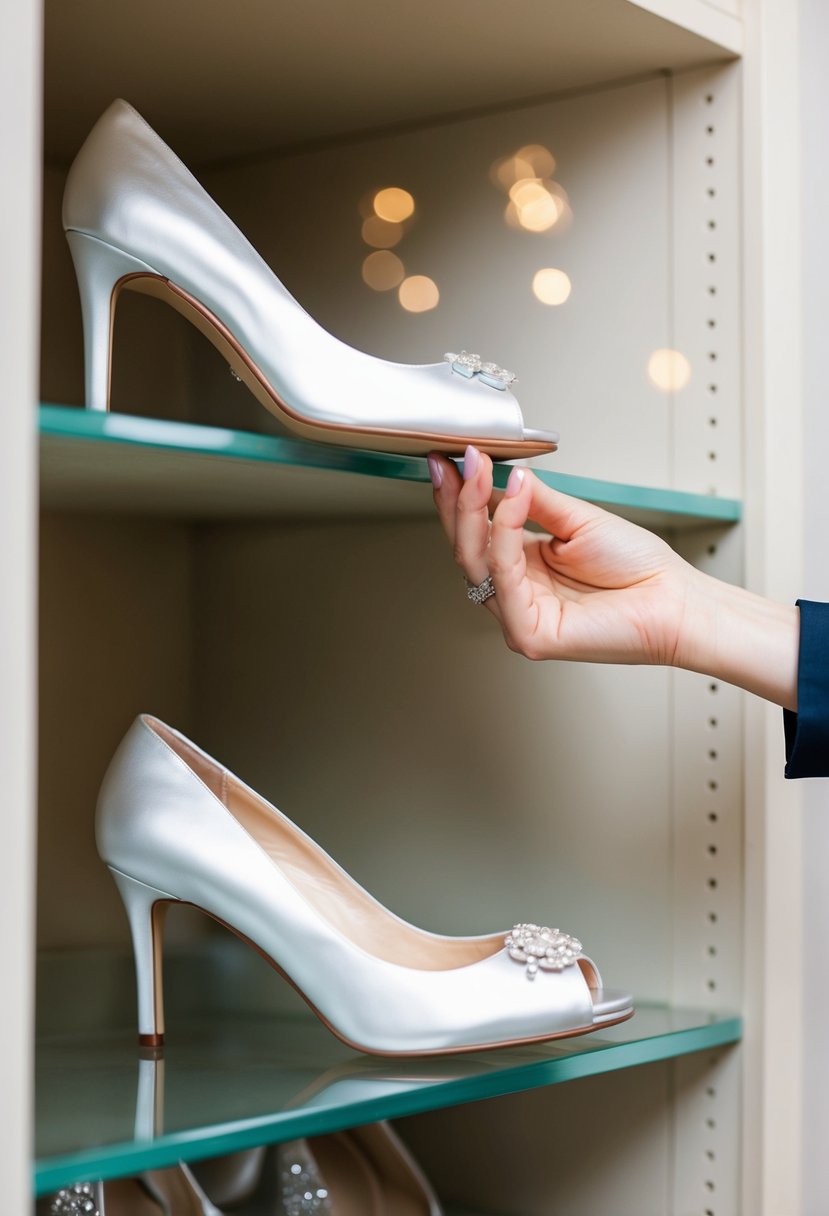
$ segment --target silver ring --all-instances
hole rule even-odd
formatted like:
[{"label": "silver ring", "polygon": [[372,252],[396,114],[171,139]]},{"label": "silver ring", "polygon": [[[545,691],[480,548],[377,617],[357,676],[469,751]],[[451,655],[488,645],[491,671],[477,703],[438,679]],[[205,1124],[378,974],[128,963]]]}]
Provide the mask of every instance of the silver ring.
[{"label": "silver ring", "polygon": [[496,594],[496,592],[491,575],[488,575],[482,582],[477,585],[470,584],[469,580],[465,580],[467,587],[467,597],[474,605],[482,605],[490,598]]}]

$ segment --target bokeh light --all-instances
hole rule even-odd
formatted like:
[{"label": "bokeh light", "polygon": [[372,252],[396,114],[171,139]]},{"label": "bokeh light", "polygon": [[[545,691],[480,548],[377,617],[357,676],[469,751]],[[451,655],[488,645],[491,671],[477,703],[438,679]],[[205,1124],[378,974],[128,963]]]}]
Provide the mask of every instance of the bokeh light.
[{"label": "bokeh light", "polygon": [[564,209],[564,204],[560,197],[550,189],[550,184],[532,178],[518,180],[510,189],[510,202],[507,207],[505,217],[510,226],[519,227],[532,232],[543,232],[554,226],[560,218]]},{"label": "bokeh light", "polygon": [[542,268],[535,273],[532,283],[532,290],[537,299],[544,304],[554,306],[562,304],[569,298],[572,288],[571,280],[564,271],[554,268]]},{"label": "bokeh light", "polygon": [[388,187],[376,192],[373,201],[373,208],[377,216],[386,221],[400,223],[411,217],[415,209],[414,197],[407,191],[398,187]]},{"label": "bokeh light", "polygon": [[647,374],[654,386],[662,391],[669,392],[677,392],[686,387],[691,377],[691,365],[688,359],[680,351],[668,348],[656,349],[650,356],[647,365]]},{"label": "bokeh light", "polygon": [[531,162],[518,156],[504,156],[493,162],[490,168],[490,177],[494,184],[506,191],[516,182],[522,179],[537,177],[534,167]]},{"label": "bokeh light", "polygon": [[548,148],[540,144],[526,144],[511,155],[501,157],[490,165],[491,180],[510,196],[504,215],[507,226],[533,233],[544,233],[561,221],[562,227],[568,225],[572,215],[566,192],[551,178],[556,166],[555,158]]},{"label": "bokeh light", "polygon": [[520,148],[515,155],[516,160],[528,163],[532,166],[532,176],[542,179],[551,178],[556,166],[556,161],[549,149],[539,144],[531,144]]},{"label": "bokeh light", "polygon": [[399,286],[405,275],[405,269],[402,261],[398,256],[389,250],[376,250],[365,257],[362,266],[362,276],[365,283],[375,291],[386,291]]},{"label": "bokeh light", "polygon": [[389,222],[376,215],[366,218],[362,226],[362,239],[368,245],[377,249],[388,249],[398,244],[403,235],[403,227],[401,223]]},{"label": "bokeh light", "polygon": [[400,304],[406,311],[418,313],[428,311],[435,308],[439,304],[440,295],[437,285],[432,279],[424,275],[413,275],[404,279],[398,290]]}]

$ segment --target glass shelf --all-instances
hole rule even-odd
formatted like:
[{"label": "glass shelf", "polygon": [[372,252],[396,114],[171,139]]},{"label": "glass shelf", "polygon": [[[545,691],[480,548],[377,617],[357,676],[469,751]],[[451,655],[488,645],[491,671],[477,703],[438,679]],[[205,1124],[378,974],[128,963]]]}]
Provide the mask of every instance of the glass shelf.
[{"label": "glass shelf", "polygon": [[[359,1056],[341,1044],[311,1016],[218,1015],[176,1021],[163,1059],[139,1059],[132,1028],[44,1036],[37,1051],[35,1189],[41,1195],[74,1181],[117,1176],[290,1138],[320,1134],[374,1120],[403,1116],[590,1076],[733,1043],[741,1038],[741,1019],[736,1016],[645,1005],[626,1023],[595,1034],[522,1049],[408,1061]],[[74,989],[75,1004],[83,992],[83,985]]]},{"label": "glass shelf", "polygon": [[[113,511],[188,518],[417,516],[433,514],[425,459],[362,451],[202,425],[126,415],[95,413],[72,407],[42,405],[39,416],[41,440],[41,490],[43,505],[55,509]],[[655,528],[664,528],[736,523],[741,517],[741,503],[734,499],[619,483],[538,470],[544,483]],[[496,465],[495,482],[504,487],[510,467]]]}]

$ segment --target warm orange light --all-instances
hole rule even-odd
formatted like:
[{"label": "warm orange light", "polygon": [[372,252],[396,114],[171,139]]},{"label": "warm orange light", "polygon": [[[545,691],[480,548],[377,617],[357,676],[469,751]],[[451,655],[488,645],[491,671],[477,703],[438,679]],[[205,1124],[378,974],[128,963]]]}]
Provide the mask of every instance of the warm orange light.
[{"label": "warm orange light", "polygon": [[506,191],[517,181],[524,178],[531,178],[536,176],[532,163],[518,156],[504,156],[493,162],[490,168],[490,175],[492,182]]},{"label": "warm orange light", "polygon": [[552,268],[544,268],[537,271],[533,277],[532,288],[534,294],[539,301],[547,305],[555,306],[563,303],[569,298],[572,288],[571,281],[566,273],[558,269]]},{"label": "warm orange light", "polygon": [[438,288],[434,281],[426,275],[415,275],[404,279],[398,290],[400,304],[405,310],[416,313],[428,311],[435,308],[439,302],[440,296]]},{"label": "warm orange light", "polygon": [[515,159],[529,163],[533,171],[531,175],[540,178],[550,178],[555,170],[556,164],[555,159],[549,149],[539,143],[522,146],[515,154]]},{"label": "warm orange light", "polygon": [[399,223],[409,218],[414,213],[415,205],[413,196],[407,191],[398,187],[388,187],[376,192],[373,201],[374,212],[382,219],[394,223]]},{"label": "warm orange light", "polygon": [[564,205],[561,199],[549,189],[549,185],[534,178],[526,178],[514,183],[509,192],[512,210],[508,207],[507,222],[512,222],[513,215],[519,227],[532,232],[543,232],[555,225],[563,211]]},{"label": "warm orange light", "polygon": [[647,365],[647,375],[655,387],[666,392],[677,392],[682,390],[689,382],[691,375],[691,366],[689,361],[680,351],[668,348],[656,349],[650,356]]},{"label": "warm orange light", "polygon": [[403,234],[403,227],[401,223],[389,222],[375,215],[366,219],[362,226],[362,239],[368,245],[378,249],[387,249],[396,245],[400,240]]},{"label": "warm orange light", "polygon": [[404,266],[400,258],[389,250],[376,250],[365,258],[362,265],[362,277],[365,283],[375,291],[386,291],[398,286],[404,278],[405,272]]}]

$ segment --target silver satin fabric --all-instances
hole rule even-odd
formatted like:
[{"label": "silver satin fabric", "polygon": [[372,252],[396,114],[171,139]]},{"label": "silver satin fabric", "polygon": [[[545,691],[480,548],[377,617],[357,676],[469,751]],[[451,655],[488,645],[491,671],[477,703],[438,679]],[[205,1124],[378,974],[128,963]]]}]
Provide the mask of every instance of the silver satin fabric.
[{"label": "silver satin fabric", "polygon": [[307,902],[272,859],[176,753],[152,729],[143,716],[133,724],[110,764],[99,796],[96,836],[101,857],[114,869],[169,896],[194,903],[236,928],[281,966],[328,1021],[347,1039],[370,1050],[400,1053],[429,1052],[479,1044],[496,1044],[593,1025],[595,1013],[622,1012],[631,1002],[625,994],[596,993],[603,1006],[596,1008],[581,970],[576,964],[559,973],[540,973],[533,983],[503,947],[481,962],[448,970],[419,970],[381,960],[356,945]]},{"label": "silver satin fabric", "polygon": [[309,420],[320,423],[435,433],[461,437],[519,440],[525,436],[520,408],[513,394],[453,373],[448,363],[409,365],[390,363],[355,350],[324,331],[292,297],[247,240],[179,160],[132,107],[118,99],[108,108],[86,139],[69,173],[63,203],[63,228],[94,237],[135,258],[195,297],[219,318],[260,369],[281,400]]}]

